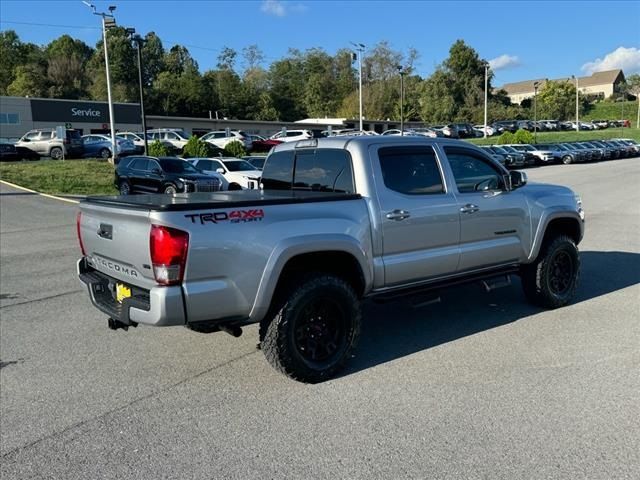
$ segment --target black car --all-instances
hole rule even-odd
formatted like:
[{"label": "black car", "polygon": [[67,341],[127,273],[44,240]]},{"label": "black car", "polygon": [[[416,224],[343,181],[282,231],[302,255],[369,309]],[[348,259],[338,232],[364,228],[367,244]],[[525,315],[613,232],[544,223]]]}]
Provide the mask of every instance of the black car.
[{"label": "black car", "polygon": [[168,194],[198,192],[209,192],[221,190],[221,183],[219,179],[205,174],[183,159],[175,157],[163,157],[133,156],[122,160],[116,169],[114,184],[122,195],[133,193],[164,193]]},{"label": "black car", "polygon": [[456,123],[454,125],[457,130],[458,134],[458,138],[475,138],[475,131],[472,125],[468,123]]},{"label": "black car", "polygon": [[19,159],[18,154],[14,145],[7,143],[0,143],[0,161],[15,161]]},{"label": "black car", "polygon": [[255,167],[256,169],[261,170],[263,169],[266,158],[266,156],[244,156],[246,157],[241,157]]}]

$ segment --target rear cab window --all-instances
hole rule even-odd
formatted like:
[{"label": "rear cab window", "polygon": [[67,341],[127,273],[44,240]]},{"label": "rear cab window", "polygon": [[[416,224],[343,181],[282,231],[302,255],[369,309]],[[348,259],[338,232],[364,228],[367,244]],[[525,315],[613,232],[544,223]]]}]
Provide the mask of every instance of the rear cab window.
[{"label": "rear cab window", "polygon": [[443,177],[439,167],[434,149],[430,146],[408,146],[406,147],[383,147],[378,152],[380,166],[385,187],[396,192],[408,195],[440,194],[445,192]]}]

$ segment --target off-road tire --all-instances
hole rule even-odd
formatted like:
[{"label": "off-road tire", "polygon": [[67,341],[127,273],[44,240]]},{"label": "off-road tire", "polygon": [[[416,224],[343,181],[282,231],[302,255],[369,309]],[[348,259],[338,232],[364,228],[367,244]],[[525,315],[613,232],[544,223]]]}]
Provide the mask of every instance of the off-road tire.
[{"label": "off-road tire", "polygon": [[119,185],[119,191],[120,195],[128,195],[131,193],[131,189],[130,184],[126,181],[121,181]]},{"label": "off-road tire", "polygon": [[[351,285],[339,277],[328,274],[310,274],[292,282],[278,295],[272,308],[260,325],[260,347],[268,361],[276,370],[295,380],[307,383],[317,383],[329,379],[339,371],[350,357],[359,337],[361,320],[361,302]],[[327,358],[315,361],[307,357],[316,354],[316,349],[306,348],[318,339],[318,344],[322,344],[323,338],[335,336],[336,351]],[[336,327],[322,330],[325,322]],[[312,327],[316,337],[308,331]]]},{"label": "off-road tire", "polygon": [[573,299],[577,288],[580,269],[580,256],[575,242],[569,237],[565,235],[559,235],[546,239],[538,256],[533,263],[523,266],[521,270],[521,277],[523,289],[527,298],[531,303],[546,308],[553,309],[565,306]]},{"label": "off-road tire", "polygon": [[50,157],[55,160],[59,160],[63,158],[63,153],[62,149],[58,147],[55,147],[50,150]]}]

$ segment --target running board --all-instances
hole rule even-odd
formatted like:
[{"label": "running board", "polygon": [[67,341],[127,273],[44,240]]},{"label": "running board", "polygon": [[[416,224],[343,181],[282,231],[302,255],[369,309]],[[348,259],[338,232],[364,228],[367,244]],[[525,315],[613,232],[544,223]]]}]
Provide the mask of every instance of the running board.
[{"label": "running board", "polygon": [[511,285],[511,275],[502,275],[504,276],[499,276],[480,281],[487,293],[497,289],[509,286]]}]

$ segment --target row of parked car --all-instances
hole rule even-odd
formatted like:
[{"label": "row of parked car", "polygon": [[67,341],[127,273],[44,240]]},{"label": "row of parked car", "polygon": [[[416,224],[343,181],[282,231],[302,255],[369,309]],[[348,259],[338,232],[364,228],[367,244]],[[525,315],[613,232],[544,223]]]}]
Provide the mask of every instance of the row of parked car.
[{"label": "row of parked car", "polygon": [[531,144],[516,144],[481,146],[492,158],[508,168],[520,168],[530,166],[558,163],[567,164],[614,159],[640,156],[640,143],[630,139],[621,138],[609,140],[597,140],[578,142],[552,143],[529,145]]}]

